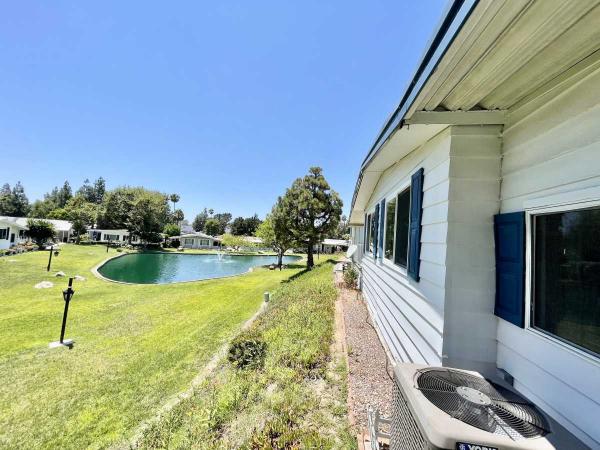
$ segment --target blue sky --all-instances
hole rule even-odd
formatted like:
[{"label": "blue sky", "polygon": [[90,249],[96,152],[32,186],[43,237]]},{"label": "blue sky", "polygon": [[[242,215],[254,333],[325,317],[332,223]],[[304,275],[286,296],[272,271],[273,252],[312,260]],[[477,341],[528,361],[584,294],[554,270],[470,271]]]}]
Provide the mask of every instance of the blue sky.
[{"label": "blue sky", "polygon": [[3,2],[0,18],[0,149],[4,157],[0,167],[0,183],[22,181],[31,201],[67,180],[76,188],[87,178],[105,177],[109,189],[121,185],[139,185],[182,196],[180,204],[189,220],[205,206],[239,215],[266,214],[278,195],[312,165],[321,166],[332,187],[339,192],[348,211],[360,163],[389,113],[395,107],[421,56],[447,1],[389,1],[153,2],[143,1],[63,2]]}]

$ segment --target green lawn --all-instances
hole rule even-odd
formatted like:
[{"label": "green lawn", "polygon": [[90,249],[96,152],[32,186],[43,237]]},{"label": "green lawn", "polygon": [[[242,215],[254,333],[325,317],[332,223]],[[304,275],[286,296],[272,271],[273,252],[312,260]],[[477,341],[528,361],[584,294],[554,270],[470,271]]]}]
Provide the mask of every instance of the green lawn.
[{"label": "green lawn", "polygon": [[249,329],[235,340],[257,350],[257,342],[264,345],[263,356],[256,350],[248,351],[243,361],[254,361],[252,365],[241,368],[224,358],[213,375],[194,390],[194,394],[180,403],[160,420],[147,429],[136,448],[151,449],[187,449],[192,448],[218,450],[238,449],[251,450],[337,449],[350,450],[356,448],[356,440],[348,425],[346,401],[346,367],[342,355],[332,354],[331,346],[334,330],[334,304],[337,294],[332,275],[333,261],[322,261],[314,270],[300,274],[278,288],[274,293],[268,308]]},{"label": "green lawn", "polygon": [[[236,333],[242,323],[254,314],[262,300],[262,292],[275,289],[282,281],[300,270],[269,271],[262,269],[240,276],[226,279],[168,285],[126,285],[107,282],[93,276],[89,269],[108,257],[117,253],[112,248],[107,256],[106,247],[64,245],[59,258],[54,258],[51,274],[46,273],[47,251],[0,258],[0,448],[103,448],[128,437],[141,421],[151,416],[171,396],[186,389],[193,378],[219,347]],[[51,275],[60,270],[71,276],[78,274],[86,277],[86,281],[75,283],[66,336],[77,341],[74,349],[48,349],[48,342],[58,340],[63,309],[62,292],[67,283],[66,278],[56,278]],[[44,280],[55,282],[54,288],[34,290],[33,285]]]}]

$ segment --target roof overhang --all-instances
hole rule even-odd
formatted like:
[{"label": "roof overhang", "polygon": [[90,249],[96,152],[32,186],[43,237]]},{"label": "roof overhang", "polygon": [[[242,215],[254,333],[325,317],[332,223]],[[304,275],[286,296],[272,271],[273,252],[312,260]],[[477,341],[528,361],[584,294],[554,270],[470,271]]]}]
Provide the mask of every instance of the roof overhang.
[{"label": "roof overhang", "polygon": [[600,59],[600,0],[484,0],[458,1],[452,2],[398,106],[386,122],[362,164],[354,192],[350,214],[350,224],[361,225],[364,220],[364,209],[383,171],[448,125],[484,125],[509,123],[511,117],[538,104],[536,99],[560,85],[566,75],[596,67]]},{"label": "roof overhang", "polygon": [[364,210],[368,203],[380,177],[383,172],[397,161],[402,158],[446,128],[446,124],[417,124],[413,125],[407,125],[397,129],[393,132],[386,143],[379,151],[377,157],[372,159],[361,171],[357,184],[349,220],[349,225],[361,225],[364,221]]}]

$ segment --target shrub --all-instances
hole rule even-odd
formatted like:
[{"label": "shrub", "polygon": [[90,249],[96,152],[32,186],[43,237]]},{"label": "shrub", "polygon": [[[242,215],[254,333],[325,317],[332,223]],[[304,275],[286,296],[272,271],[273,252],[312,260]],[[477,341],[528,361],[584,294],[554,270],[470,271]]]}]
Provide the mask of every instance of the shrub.
[{"label": "shrub", "polygon": [[263,366],[267,345],[261,338],[247,334],[243,334],[232,341],[229,348],[228,355],[228,359],[236,368],[243,369],[256,369]]},{"label": "shrub", "polygon": [[45,221],[46,220],[29,219],[27,223],[28,228],[25,232],[25,235],[30,238],[33,239],[38,246],[42,246],[46,242],[54,238],[55,234],[55,229],[52,223]]},{"label": "shrub", "polygon": [[351,266],[343,272],[343,278],[345,285],[349,288],[354,289],[358,286],[356,286],[358,278],[358,272],[355,268],[354,266]]}]

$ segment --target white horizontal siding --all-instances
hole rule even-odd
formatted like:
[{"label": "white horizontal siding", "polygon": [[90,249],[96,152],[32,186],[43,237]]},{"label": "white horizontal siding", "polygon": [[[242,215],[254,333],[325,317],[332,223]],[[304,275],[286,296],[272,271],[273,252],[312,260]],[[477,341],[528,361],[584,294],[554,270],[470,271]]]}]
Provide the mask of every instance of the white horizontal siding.
[{"label": "white horizontal siding", "polygon": [[389,198],[410,185],[411,175],[422,166],[425,170],[423,207],[421,265],[420,271],[421,279],[418,284],[407,277],[406,271],[388,261],[374,260],[371,254],[365,254],[362,260],[363,293],[382,336],[396,361],[442,365],[442,344],[446,249],[448,205],[448,188],[450,132],[445,130],[418,149],[399,161],[383,173],[374,190],[367,210],[371,210],[382,198]]},{"label": "white horizontal siding", "polygon": [[447,232],[446,289],[444,325],[444,347],[445,365],[480,371],[488,375],[495,372],[496,353],[496,321],[493,314],[495,286],[495,261],[493,231],[493,217],[499,210],[501,147],[501,128],[497,126],[456,126],[451,129],[451,143]]},{"label": "white horizontal siding", "polygon": [[[519,111],[509,114],[517,120],[506,127],[504,135],[501,200],[501,212],[524,211],[529,200],[537,199],[536,203],[543,205],[545,197],[555,194],[569,194],[575,199],[584,188],[600,186],[600,69],[582,78],[536,109],[529,108],[526,116]],[[554,342],[532,330],[515,327],[500,319],[498,326],[498,366],[504,368],[515,377],[515,386],[538,402],[556,419],[592,447],[600,448],[600,360],[583,356],[563,345]]]},{"label": "white horizontal siding", "polygon": [[408,279],[394,270],[386,267],[380,262],[374,262],[371,258],[365,257],[362,264],[363,281],[370,306],[377,312],[377,320],[380,329],[385,329],[392,339],[388,344],[392,352],[402,356],[399,361],[441,365],[442,335],[442,313],[430,304],[427,299],[418,293],[414,288],[410,288]]}]

